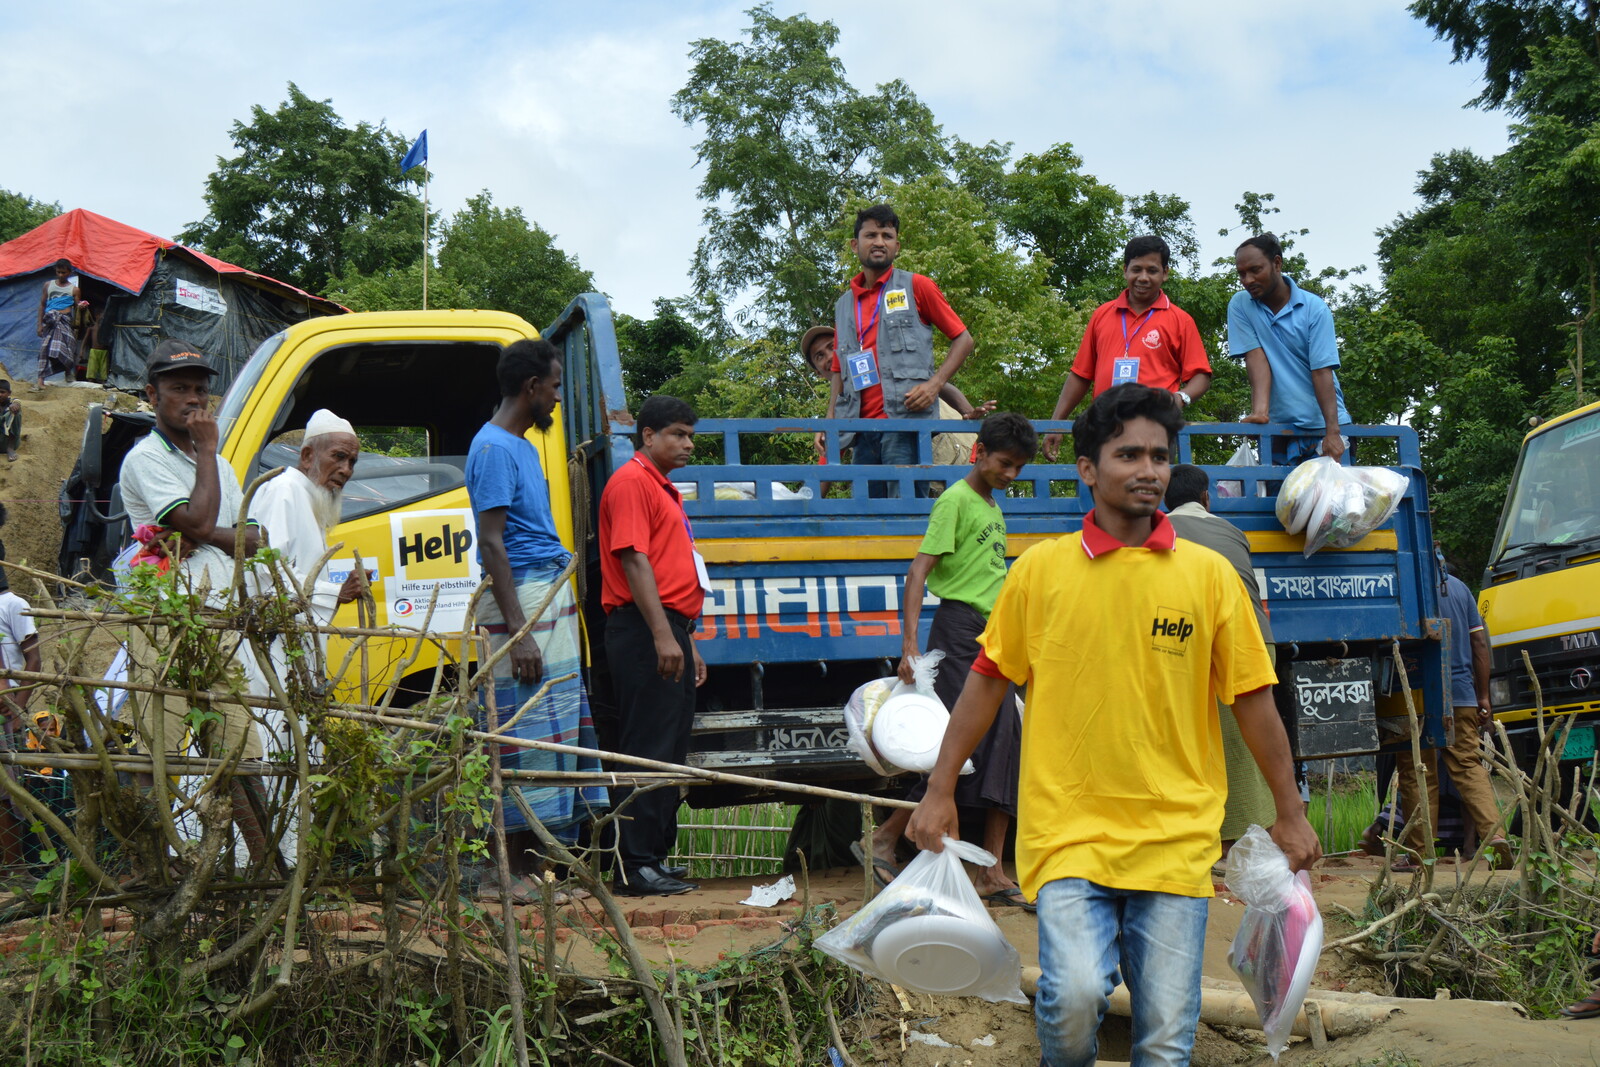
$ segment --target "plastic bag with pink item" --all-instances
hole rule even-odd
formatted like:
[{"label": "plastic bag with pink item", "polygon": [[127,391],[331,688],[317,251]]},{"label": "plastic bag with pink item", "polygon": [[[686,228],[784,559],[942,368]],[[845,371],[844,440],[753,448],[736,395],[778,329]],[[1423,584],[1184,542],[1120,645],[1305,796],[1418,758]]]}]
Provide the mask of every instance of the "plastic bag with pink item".
[{"label": "plastic bag with pink item", "polygon": [[1305,999],[1323,943],[1323,925],[1306,872],[1291,873],[1286,857],[1263,828],[1253,825],[1229,850],[1227,886],[1247,907],[1229,954],[1229,962],[1256,1006],[1269,1051],[1275,1061],[1287,1045],[1293,1024]]}]

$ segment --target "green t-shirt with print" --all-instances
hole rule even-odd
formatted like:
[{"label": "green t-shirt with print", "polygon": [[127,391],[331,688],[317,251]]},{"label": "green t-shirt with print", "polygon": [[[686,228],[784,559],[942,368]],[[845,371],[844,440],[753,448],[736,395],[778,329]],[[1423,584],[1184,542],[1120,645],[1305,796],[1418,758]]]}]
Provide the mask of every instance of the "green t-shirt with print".
[{"label": "green t-shirt with print", "polygon": [[987,617],[999,593],[1006,576],[1006,525],[998,504],[984,499],[964,478],[949,486],[934,503],[929,526],[918,551],[940,557],[927,578],[927,587],[938,597],[968,603]]}]

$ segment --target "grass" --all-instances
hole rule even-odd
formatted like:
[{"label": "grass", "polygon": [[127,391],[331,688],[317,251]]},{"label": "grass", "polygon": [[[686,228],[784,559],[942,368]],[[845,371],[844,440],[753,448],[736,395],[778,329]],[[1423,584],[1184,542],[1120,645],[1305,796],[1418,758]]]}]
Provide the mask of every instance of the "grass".
[{"label": "grass", "polygon": [[1361,837],[1376,815],[1377,807],[1375,776],[1370,772],[1311,777],[1311,798],[1307,819],[1320,836],[1324,853],[1348,852],[1360,847]]}]

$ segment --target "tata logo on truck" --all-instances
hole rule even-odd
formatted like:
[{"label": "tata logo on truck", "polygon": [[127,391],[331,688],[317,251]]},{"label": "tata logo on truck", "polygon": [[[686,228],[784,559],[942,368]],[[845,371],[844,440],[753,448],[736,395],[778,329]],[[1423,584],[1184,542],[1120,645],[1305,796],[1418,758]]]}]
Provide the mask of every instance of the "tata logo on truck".
[{"label": "tata logo on truck", "polygon": [[1574,651],[1587,649],[1600,648],[1600,633],[1591,631],[1581,633],[1562,635],[1560,639],[1562,651]]}]

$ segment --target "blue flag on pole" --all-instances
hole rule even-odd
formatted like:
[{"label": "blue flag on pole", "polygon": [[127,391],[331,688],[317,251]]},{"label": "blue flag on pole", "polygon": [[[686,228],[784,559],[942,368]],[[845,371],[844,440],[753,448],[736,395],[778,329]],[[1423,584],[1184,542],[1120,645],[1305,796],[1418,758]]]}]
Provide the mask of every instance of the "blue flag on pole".
[{"label": "blue flag on pole", "polygon": [[425,128],[401,161],[401,170],[403,174],[420,164],[426,164],[428,160],[427,132]]}]

